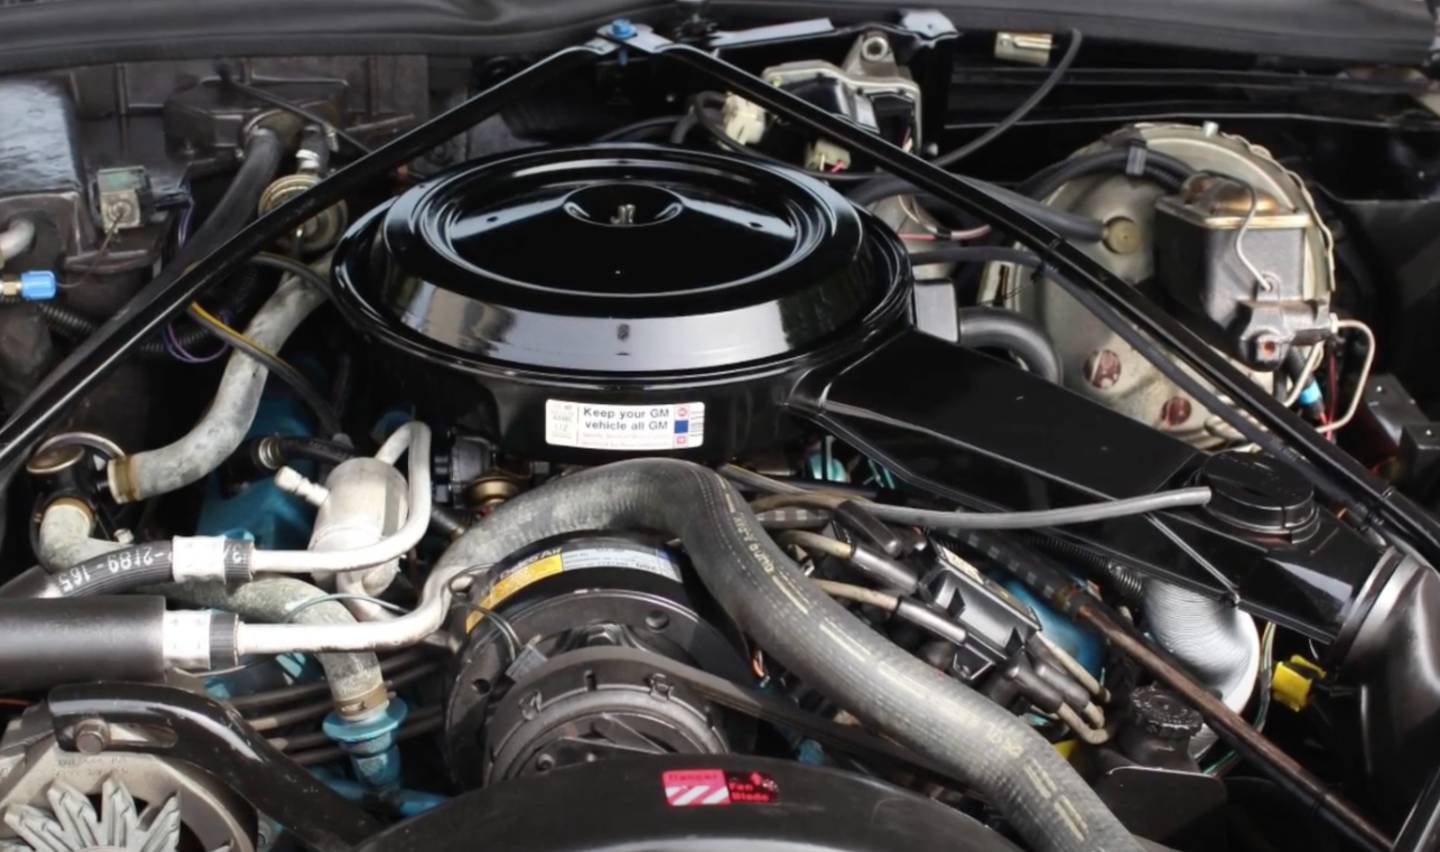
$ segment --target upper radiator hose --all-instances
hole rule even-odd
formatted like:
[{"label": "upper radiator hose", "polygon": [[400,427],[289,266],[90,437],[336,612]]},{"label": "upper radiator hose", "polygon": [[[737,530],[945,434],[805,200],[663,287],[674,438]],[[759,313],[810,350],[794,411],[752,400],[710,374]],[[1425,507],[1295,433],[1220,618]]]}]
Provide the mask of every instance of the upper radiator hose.
[{"label": "upper radiator hose", "polygon": [[565,532],[611,528],[640,528],[666,532],[681,539],[705,585],[740,626],[788,669],[876,729],[937,762],[997,807],[1036,850],[1136,850],[1135,840],[1054,748],[1015,716],[886,640],[817,588],[768,536],[738,492],[716,473],[701,466],[676,460],[645,459],[615,463],[561,478],[506,503],[447,550],[433,573],[442,580],[474,567],[491,565],[525,545]]}]

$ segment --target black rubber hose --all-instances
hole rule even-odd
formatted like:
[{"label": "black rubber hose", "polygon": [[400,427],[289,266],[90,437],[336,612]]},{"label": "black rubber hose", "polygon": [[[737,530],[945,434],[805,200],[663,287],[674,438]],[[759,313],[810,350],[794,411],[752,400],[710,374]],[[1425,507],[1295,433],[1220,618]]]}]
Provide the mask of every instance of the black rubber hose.
[{"label": "black rubber hose", "polygon": [[[161,541],[132,545],[88,559],[53,574],[47,588],[32,592],[38,597],[78,598],[117,594],[143,587],[171,582],[175,577],[174,549],[170,541]],[[233,542],[226,545],[224,553],[225,580],[230,583],[246,582],[251,578],[249,563],[252,546],[245,542]]]},{"label": "black rubber hose", "polygon": [[1143,579],[1139,573],[1093,550],[1065,539],[1040,532],[1021,532],[1018,537],[1044,552],[1071,565],[1084,568],[1090,576],[1108,586],[1110,591],[1127,604],[1138,605],[1143,597]]},{"label": "black rubber hose", "polygon": [[[1131,154],[1128,148],[1112,148],[1103,151],[1071,157],[1054,164],[1029,178],[1020,187],[1020,191],[1031,198],[1043,199],[1070,181],[1100,173],[1126,173]],[[1179,191],[1183,181],[1195,172],[1187,163],[1172,156],[1146,149],[1144,156],[1143,176],[1170,191]]]},{"label": "black rubber hose", "polygon": [[683,115],[662,116],[639,120],[608,131],[595,138],[594,142],[629,141],[652,137],[660,137],[667,138],[674,125],[682,119]]},{"label": "black rubber hose", "polygon": [[272,130],[263,128],[253,131],[247,138],[240,167],[228,185],[225,192],[195,232],[169,263],[172,267],[184,269],[207,256],[247,224],[255,215],[260,196],[278,173],[281,163],[288,153],[286,143]]},{"label": "black rubber hose", "polygon": [[165,599],[157,596],[128,596],[66,600],[0,600],[0,625],[6,640],[0,643],[0,691],[10,692],[43,688],[60,683],[95,681],[158,681],[164,678],[165,664],[163,642]]},{"label": "black rubber hose", "polygon": [[1031,268],[1037,267],[1040,262],[1037,256],[1025,250],[1004,246],[974,245],[955,245],[911,253],[908,258],[913,266],[942,263],[993,262],[1012,263]]},{"label": "black rubber hose", "polygon": [[695,128],[699,122],[697,111],[701,107],[695,106],[680,117],[672,126],[667,137],[670,144],[675,145],[681,145]]},{"label": "black rubber hose", "polygon": [[289,113],[310,124],[319,126],[328,132],[333,132],[335,136],[348,144],[360,155],[371,154],[372,148],[342,127],[330,122],[323,117],[279,96],[235,79],[233,69],[222,65],[218,69],[222,83],[248,96]]},{"label": "black rubber hose", "polygon": [[1070,44],[1060,60],[1044,81],[1013,111],[975,138],[959,147],[936,158],[933,163],[938,166],[947,167],[981,149],[1012,128],[1029,115],[1050,93],[1074,64],[1084,40],[1081,31],[1071,28],[1070,33]]},{"label": "black rubber hose", "polygon": [[561,533],[598,529],[649,529],[680,538],[702,580],[721,605],[756,642],[794,674],[880,732],[936,762],[996,807],[1035,850],[1135,850],[1135,841],[1091,789],[1053,747],[1017,717],[888,641],[815,586],[768,536],[735,488],[708,468],[676,460],[643,459],[610,464],[557,479],[506,502],[445,552],[436,571],[491,565],[524,546]]},{"label": "black rubber hose", "polygon": [[[64,304],[54,301],[41,301],[33,303],[52,330],[71,340],[79,340],[89,336],[99,327],[100,323],[90,319]],[[190,328],[175,335],[181,346],[188,350],[204,344],[211,339],[210,332],[200,328]],[[141,344],[137,349],[142,356],[150,358],[172,357],[162,340],[151,339]]]},{"label": "black rubber hose", "polygon": [[299,458],[314,460],[333,465],[337,465],[356,457],[356,452],[338,443],[314,438],[291,436],[275,436],[260,441],[269,442],[269,446],[279,453],[282,459],[287,461]]},{"label": "black rubber hose", "polygon": [[[1033,199],[999,186],[967,178],[972,184],[976,184],[993,197],[1039,221],[1063,237],[1084,242],[1100,242],[1104,233],[1104,223],[1085,216],[1047,206]],[[847,195],[853,203],[865,206],[896,195],[913,193],[917,190],[908,181],[894,177],[882,177],[862,184]]]},{"label": "black rubber hose", "polygon": [[973,348],[997,348],[1006,350],[1020,359],[1031,372],[1055,384],[1062,383],[1063,365],[1049,337],[1039,325],[1029,319],[1009,310],[982,306],[970,306],[957,310],[959,341],[961,345]]}]

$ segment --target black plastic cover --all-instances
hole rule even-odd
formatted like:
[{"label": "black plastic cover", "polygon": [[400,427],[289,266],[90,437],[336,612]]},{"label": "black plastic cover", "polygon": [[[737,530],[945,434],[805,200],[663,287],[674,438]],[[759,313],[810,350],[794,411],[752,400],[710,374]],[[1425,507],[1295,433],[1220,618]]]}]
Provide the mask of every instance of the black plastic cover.
[{"label": "black plastic cover", "polygon": [[1290,468],[1268,457],[1236,453],[1219,453],[1208,458],[1201,468],[1200,481],[1212,489],[1212,499],[1206,508],[1209,513],[1239,528],[1257,532],[1279,534],[1295,532],[1304,528],[1314,520],[1317,510],[1312,487]]},{"label": "black plastic cover", "polygon": [[[471,57],[548,50],[582,41],[607,20],[623,16],[662,26],[677,19],[674,0],[229,0],[66,0],[0,5],[0,31],[6,32],[6,49],[0,53],[0,71],[144,60],[263,55],[333,55],[417,53]],[[1119,0],[941,0],[932,4],[965,29],[1058,32],[1076,26],[1090,37],[1185,47],[1324,59],[1339,63],[1418,64],[1425,60],[1432,33],[1424,4],[1405,0],[1153,0],[1147,3]],[[869,0],[828,0],[824,3],[775,0],[712,0],[707,11],[720,18],[771,21],[823,16],[844,24],[885,18],[888,4]]]},{"label": "black plastic cover", "polygon": [[360,220],[336,250],[337,304],[359,330],[403,355],[400,363],[387,360],[428,414],[451,418],[499,439],[503,448],[521,455],[580,462],[671,450],[688,457],[723,458],[775,435],[779,406],[799,372],[860,352],[868,339],[908,318],[910,272],[894,233],[824,184],[796,172],[744,159],[640,144],[527,151],[469,164],[414,188]]},{"label": "black plastic cover", "polygon": [[[458,796],[424,815],[411,819],[357,848],[357,852],[468,852],[479,848],[517,852],[619,852],[623,850],[665,850],[669,852],[732,850],[835,852],[939,852],[1019,852],[1017,847],[970,817],[925,798],[861,775],[777,760],[737,755],[684,755],[617,760],[563,768],[546,774],[517,779]],[[724,803],[695,804],[712,796],[724,796]]]}]

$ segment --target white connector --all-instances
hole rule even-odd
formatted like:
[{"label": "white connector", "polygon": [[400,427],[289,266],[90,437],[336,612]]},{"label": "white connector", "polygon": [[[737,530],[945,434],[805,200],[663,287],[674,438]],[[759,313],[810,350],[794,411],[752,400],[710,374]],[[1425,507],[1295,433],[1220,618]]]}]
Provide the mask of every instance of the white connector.
[{"label": "white connector", "polygon": [[767,114],[764,108],[732,93],[726,95],[721,111],[722,127],[726,135],[740,145],[752,145],[762,140],[767,128]]}]

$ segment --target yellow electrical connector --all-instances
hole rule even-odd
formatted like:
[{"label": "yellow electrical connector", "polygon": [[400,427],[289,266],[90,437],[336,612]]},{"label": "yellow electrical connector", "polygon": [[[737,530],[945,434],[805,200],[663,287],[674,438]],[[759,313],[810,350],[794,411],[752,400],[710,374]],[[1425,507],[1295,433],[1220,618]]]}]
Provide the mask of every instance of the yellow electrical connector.
[{"label": "yellow electrical connector", "polygon": [[1316,664],[1299,655],[1294,655],[1288,660],[1277,664],[1272,677],[1271,692],[1275,701],[1296,712],[1303,710],[1309,703],[1314,682],[1325,677],[1327,673]]}]

